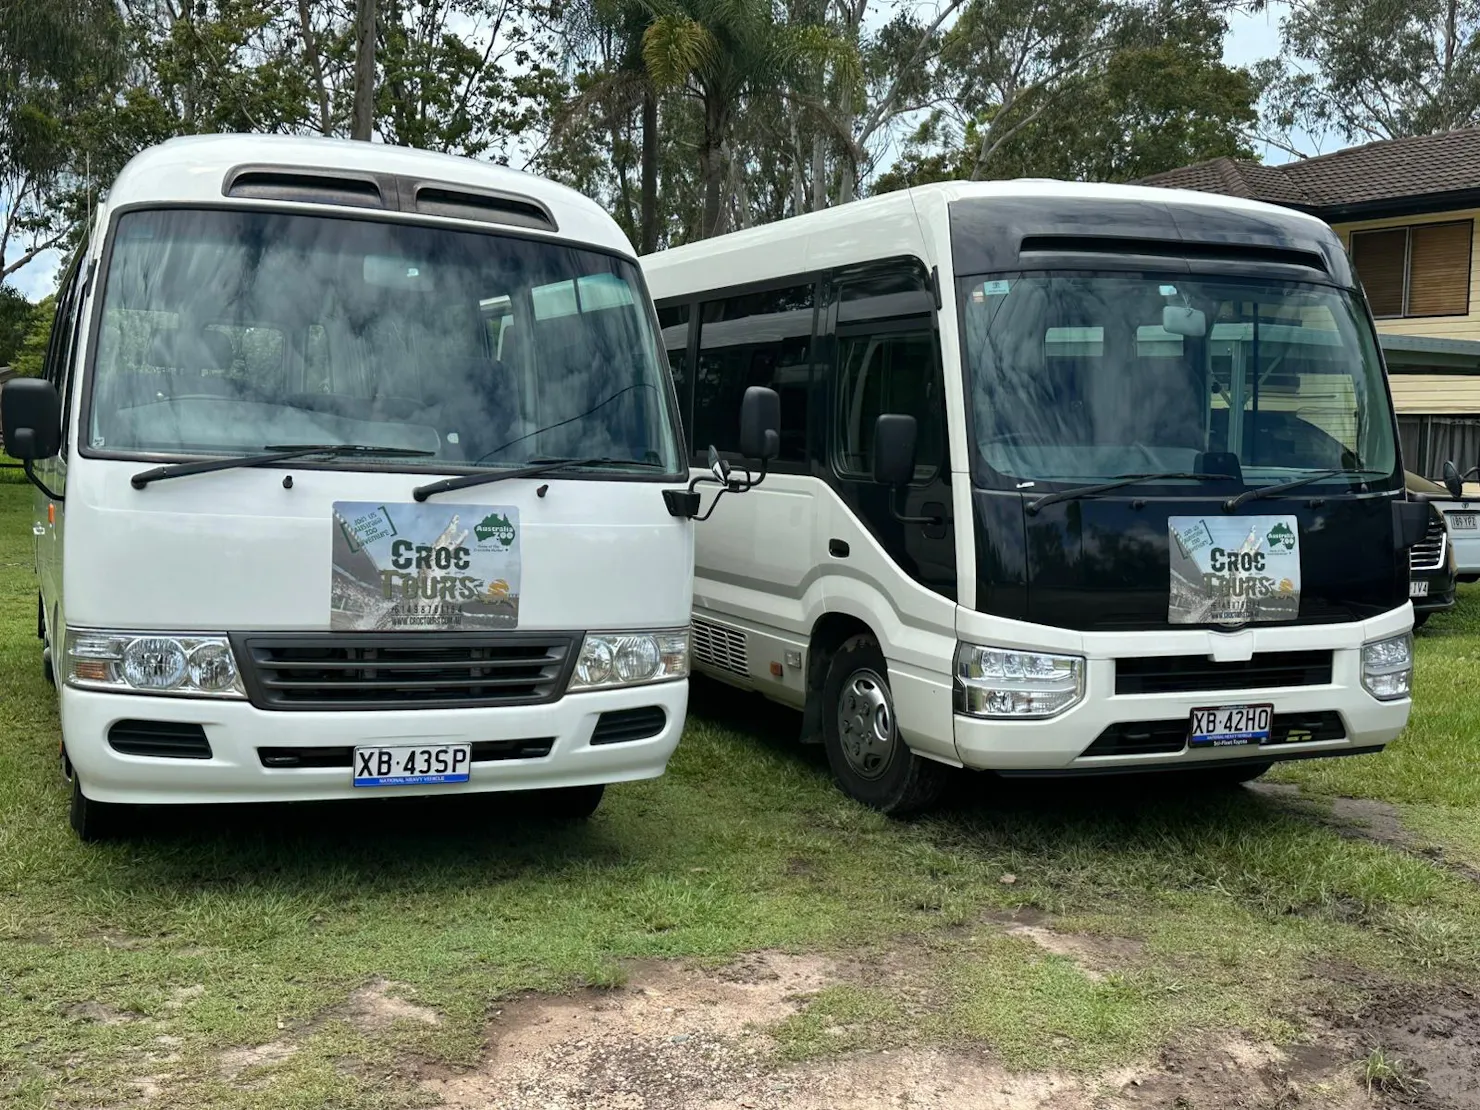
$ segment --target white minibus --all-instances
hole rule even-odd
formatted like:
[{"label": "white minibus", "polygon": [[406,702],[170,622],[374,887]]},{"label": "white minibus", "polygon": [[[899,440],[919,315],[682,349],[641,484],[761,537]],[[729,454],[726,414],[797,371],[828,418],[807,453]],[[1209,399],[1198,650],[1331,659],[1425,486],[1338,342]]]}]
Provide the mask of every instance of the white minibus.
[{"label": "white minibus", "polygon": [[[596,808],[605,784],[661,775],[679,738],[686,710],[695,493],[651,305],[631,246],[606,212],[567,188],[492,165],[376,144],[264,135],[176,139],[138,155],[119,175],[62,281],[43,379],[11,379],[0,395],[5,441],[37,486],[38,633],[60,690],[61,756],[72,783],[71,822],[84,840],[116,833],[137,803],[261,802],[511,790],[547,792],[546,812],[580,817]],[[745,398],[744,435],[764,456],[776,397],[758,389]]]},{"label": "white minibus", "polygon": [[824,743],[836,779],[852,797],[894,814],[927,807],[954,766],[1036,777],[1183,770],[1202,783],[1246,782],[1279,760],[1376,752],[1400,733],[1410,712],[1412,610],[1407,549],[1422,539],[1431,508],[1407,497],[1386,374],[1365,300],[1339,239],[1314,217],[1215,195],[1131,187],[1028,181],[923,186],[662,252],[643,259],[691,443],[739,450],[729,415],[747,387],[768,386],[780,395],[779,452],[764,486],[697,534],[693,642],[695,669],[802,710],[802,738]]}]

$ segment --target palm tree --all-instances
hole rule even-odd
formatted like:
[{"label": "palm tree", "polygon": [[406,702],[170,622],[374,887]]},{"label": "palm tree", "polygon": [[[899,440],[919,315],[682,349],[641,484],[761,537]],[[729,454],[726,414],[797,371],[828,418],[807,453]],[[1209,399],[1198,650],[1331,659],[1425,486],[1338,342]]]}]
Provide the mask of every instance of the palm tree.
[{"label": "palm tree", "polygon": [[642,53],[648,77],[659,90],[677,89],[700,104],[702,120],[700,161],[703,201],[699,238],[709,237],[727,231],[729,212],[721,197],[726,177],[726,154],[736,112],[751,92],[788,86],[805,60],[825,55],[835,47],[823,26],[778,22],[771,0],[637,0],[651,16],[642,37]]}]

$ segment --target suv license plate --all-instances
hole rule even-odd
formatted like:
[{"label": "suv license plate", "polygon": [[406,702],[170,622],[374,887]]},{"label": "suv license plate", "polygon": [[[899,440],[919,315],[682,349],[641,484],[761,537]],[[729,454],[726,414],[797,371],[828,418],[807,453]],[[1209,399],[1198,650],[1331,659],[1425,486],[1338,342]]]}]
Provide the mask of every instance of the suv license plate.
[{"label": "suv license plate", "polygon": [[1410,598],[1417,597],[1428,597],[1430,584],[1428,580],[1410,580]]},{"label": "suv license plate", "polygon": [[1473,512],[1452,512],[1445,515],[1451,530],[1476,530],[1480,525],[1480,516]]},{"label": "suv license plate", "polygon": [[1196,708],[1191,711],[1189,729],[1189,747],[1217,747],[1264,743],[1269,740],[1272,717],[1272,704]]},{"label": "suv license plate", "polygon": [[456,744],[379,747],[358,747],[354,749],[353,786],[360,787],[415,786],[469,782],[471,755],[471,744]]}]

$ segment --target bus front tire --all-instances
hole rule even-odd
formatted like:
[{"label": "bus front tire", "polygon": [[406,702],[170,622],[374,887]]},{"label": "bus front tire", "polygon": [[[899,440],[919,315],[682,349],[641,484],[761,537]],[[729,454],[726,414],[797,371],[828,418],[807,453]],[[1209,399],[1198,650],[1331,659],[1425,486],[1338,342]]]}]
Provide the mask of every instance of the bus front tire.
[{"label": "bus front tire", "polygon": [[824,745],[832,772],[840,788],[855,800],[891,816],[902,817],[921,812],[935,803],[947,782],[948,767],[914,754],[899,735],[886,662],[879,644],[871,636],[857,635],[844,642],[831,660],[822,689]]},{"label": "bus front tire", "polygon": [[71,798],[69,816],[70,825],[79,839],[88,844],[117,838],[126,831],[128,807],[88,799],[82,791],[79,779],[74,771],[71,782]]},{"label": "bus front tire", "polygon": [[591,817],[600,805],[606,788],[599,784],[592,786],[584,786],[553,789],[538,792],[534,799],[538,812],[542,815],[558,821],[579,821]]}]

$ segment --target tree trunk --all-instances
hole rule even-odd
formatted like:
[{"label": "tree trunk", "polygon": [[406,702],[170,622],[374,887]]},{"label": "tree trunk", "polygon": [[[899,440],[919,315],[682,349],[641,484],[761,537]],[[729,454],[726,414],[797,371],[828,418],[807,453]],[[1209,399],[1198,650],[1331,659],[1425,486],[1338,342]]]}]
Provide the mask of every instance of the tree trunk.
[{"label": "tree trunk", "polygon": [[704,131],[700,149],[703,202],[700,238],[708,238],[722,233],[725,227],[720,196],[724,186],[725,166],[722,147],[726,136],[727,110],[724,100],[718,95],[706,95],[704,103]]},{"label": "tree trunk", "polygon": [[820,129],[814,133],[812,148],[812,164],[811,168],[812,184],[812,211],[820,211],[828,206],[828,186],[825,141],[825,137]]},{"label": "tree trunk", "polygon": [[374,103],[376,27],[376,0],[357,0],[356,34],[357,38],[351,139],[369,141],[374,126]]},{"label": "tree trunk", "polygon": [[789,113],[790,148],[788,154],[792,172],[791,181],[793,215],[801,215],[806,209],[806,176],[804,170],[800,135],[798,126],[797,113],[793,111]]},{"label": "tree trunk", "polygon": [[312,31],[309,0],[298,0],[298,8],[303,40],[304,53],[315,82],[319,114],[319,129],[321,134],[328,136],[332,133],[332,121],[328,91],[316,40]]},{"label": "tree trunk", "polygon": [[1446,80],[1451,77],[1457,45],[1456,39],[1457,31],[1457,8],[1458,0],[1449,0],[1447,7],[1446,34],[1444,46],[1443,73]]},{"label": "tree trunk", "polygon": [[639,253],[644,255],[653,253],[657,248],[658,229],[657,221],[658,165],[659,136],[658,125],[658,103],[655,90],[649,84],[644,88],[642,110],[640,225]]}]

